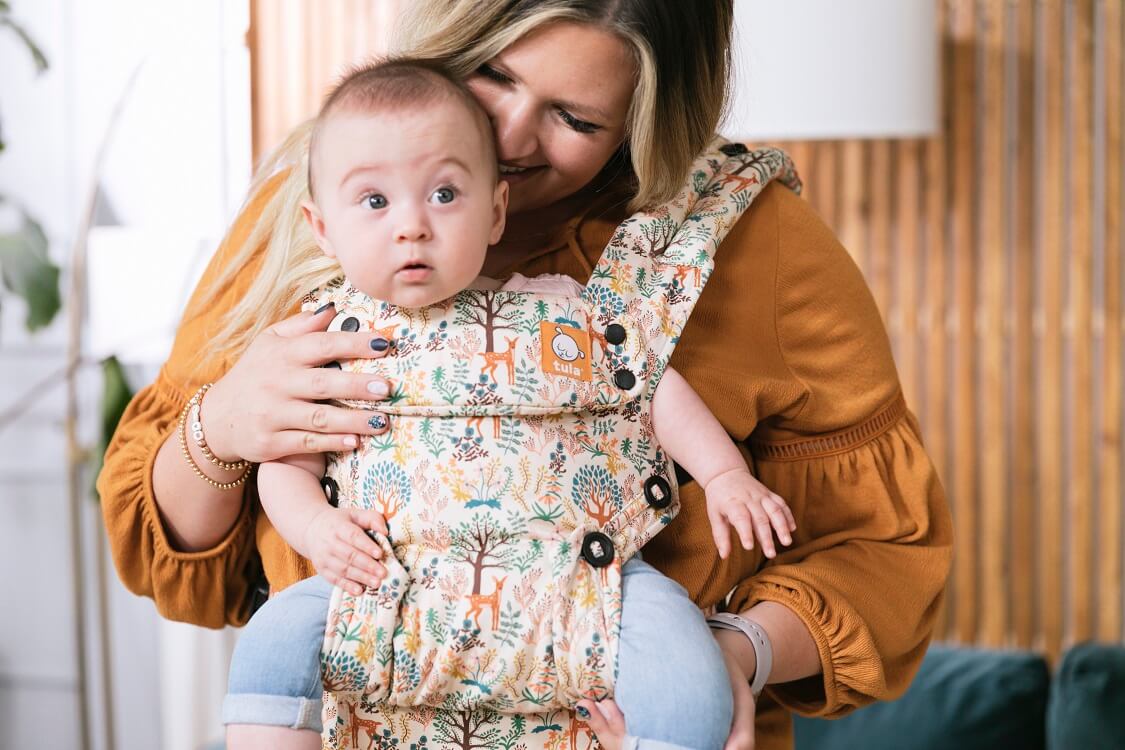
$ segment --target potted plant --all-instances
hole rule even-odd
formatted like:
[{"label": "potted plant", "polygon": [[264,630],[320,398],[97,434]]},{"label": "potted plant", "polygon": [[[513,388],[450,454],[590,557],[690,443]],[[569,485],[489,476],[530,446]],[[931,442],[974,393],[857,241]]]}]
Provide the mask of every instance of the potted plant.
[{"label": "potted plant", "polygon": [[[24,299],[27,305],[26,327],[30,331],[38,330],[52,322],[60,307],[59,280],[59,268],[49,260],[47,239],[40,224],[16,201],[0,193],[0,211],[10,219],[0,226],[0,263],[0,277],[4,289]],[[6,0],[0,0],[0,28],[6,28],[18,37],[31,55],[37,74],[41,74],[48,69],[48,62],[44,54],[23,27],[12,18],[10,3]],[[5,148],[2,125],[0,123],[0,156]],[[8,225],[14,225],[15,229],[8,229]]]}]

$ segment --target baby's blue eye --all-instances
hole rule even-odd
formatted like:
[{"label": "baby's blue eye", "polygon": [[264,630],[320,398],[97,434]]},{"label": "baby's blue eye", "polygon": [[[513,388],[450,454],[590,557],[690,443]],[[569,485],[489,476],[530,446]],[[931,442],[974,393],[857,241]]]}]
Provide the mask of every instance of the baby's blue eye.
[{"label": "baby's blue eye", "polygon": [[438,203],[447,204],[453,201],[455,197],[455,191],[449,187],[443,187],[438,189],[432,194],[432,198],[436,200]]},{"label": "baby's blue eye", "polygon": [[378,210],[387,207],[387,199],[382,194],[373,194],[367,197],[367,204],[369,208]]}]

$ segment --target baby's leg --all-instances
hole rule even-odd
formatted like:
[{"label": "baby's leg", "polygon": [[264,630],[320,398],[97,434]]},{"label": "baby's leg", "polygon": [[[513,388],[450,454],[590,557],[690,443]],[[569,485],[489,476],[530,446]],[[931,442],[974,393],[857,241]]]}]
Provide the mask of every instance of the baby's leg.
[{"label": "baby's leg", "polygon": [[322,689],[320,670],[320,656],[332,586],[320,576],[314,576],[287,589],[271,599],[253,616],[240,637],[233,655],[227,695],[224,699],[222,717],[227,729],[227,747],[231,750],[256,747],[287,748],[320,748]]},{"label": "baby's leg", "polygon": [[728,737],[733,717],[733,702],[729,678],[722,654],[702,614],[681,586],[636,557],[623,567],[623,604],[615,701],[624,714],[628,736],[639,738],[638,748],[677,746],[699,750],[720,750]]}]

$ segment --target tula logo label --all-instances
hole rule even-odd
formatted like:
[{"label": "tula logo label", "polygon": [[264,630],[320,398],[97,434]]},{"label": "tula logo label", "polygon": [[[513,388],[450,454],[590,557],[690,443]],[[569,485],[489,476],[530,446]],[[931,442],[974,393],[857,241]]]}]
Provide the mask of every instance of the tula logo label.
[{"label": "tula logo label", "polygon": [[540,333],[542,345],[542,370],[548,374],[586,381],[591,381],[590,358],[591,347],[588,333],[580,329],[549,321],[540,321]]}]

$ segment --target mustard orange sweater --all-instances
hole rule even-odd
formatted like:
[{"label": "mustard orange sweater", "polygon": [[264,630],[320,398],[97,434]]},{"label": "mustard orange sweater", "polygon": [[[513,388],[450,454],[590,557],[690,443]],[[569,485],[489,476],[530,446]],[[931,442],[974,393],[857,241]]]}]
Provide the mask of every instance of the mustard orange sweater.
[{"label": "mustard orange sweater", "polygon": [[[767,187],[718,249],[714,271],[686,327],[671,362],[695,388],[732,437],[742,445],[756,475],[790,503],[798,523],[794,543],[771,561],[739,548],[724,562],[714,548],[701,489],[693,482],[681,488],[681,515],[645,548],[645,558],[684,586],[702,607],[717,603],[733,590],[729,607],[737,612],[765,599],[784,603],[806,623],[819,649],[823,675],[769,688],[758,703],[758,748],[778,750],[792,746],[788,709],[811,715],[837,716],[872,701],[896,697],[907,687],[927,646],[951,560],[952,529],[943,490],[903,400],[883,323],[858,268],[812,209],[786,187]],[[251,580],[261,565],[275,590],[313,573],[310,565],[287,546],[259,510],[253,486],[244,494],[242,515],[226,539],[212,550],[184,554],[171,546],[154,501],[151,476],[156,450],[175,428],[180,409],[199,384],[217,379],[230,363],[196,366],[218,321],[250,281],[258,263],[251,262],[217,304],[181,324],[172,354],[154,383],[135,395],[108,449],[98,486],[119,577],[133,592],[153,598],[162,616],[212,627],[245,622]],[[555,240],[510,270],[526,274],[563,273],[584,281],[623,214],[620,203],[605,198],[554,234]],[[274,179],[246,206],[200,284],[202,290],[221,268],[230,249],[242,244],[278,181]]]}]

